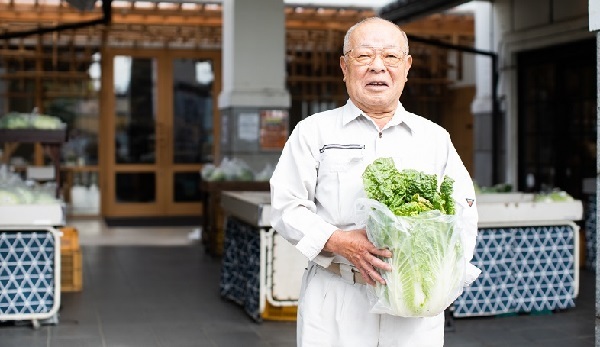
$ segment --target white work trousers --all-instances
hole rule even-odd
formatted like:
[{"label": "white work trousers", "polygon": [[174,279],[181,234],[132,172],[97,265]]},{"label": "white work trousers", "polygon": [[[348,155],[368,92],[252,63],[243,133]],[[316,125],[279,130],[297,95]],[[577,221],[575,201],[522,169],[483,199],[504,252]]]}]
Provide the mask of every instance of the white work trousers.
[{"label": "white work trousers", "polygon": [[352,283],[345,279],[324,269],[309,261],[309,268],[304,272],[300,298],[298,304],[297,331],[297,347],[442,347],[444,343],[444,314],[442,313],[434,317],[418,318],[406,318],[383,314],[374,314],[369,312],[371,306],[368,299],[365,285]]}]

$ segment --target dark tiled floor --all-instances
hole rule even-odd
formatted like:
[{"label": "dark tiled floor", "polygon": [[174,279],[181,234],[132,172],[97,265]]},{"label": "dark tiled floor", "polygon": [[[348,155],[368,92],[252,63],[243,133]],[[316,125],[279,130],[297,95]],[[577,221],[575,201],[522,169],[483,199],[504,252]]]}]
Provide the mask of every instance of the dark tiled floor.
[{"label": "dark tiled floor", "polygon": [[[295,346],[295,322],[268,321],[258,324],[251,320],[239,306],[220,298],[218,289],[220,261],[209,256],[198,246],[145,247],[141,246],[83,246],[84,266],[84,290],[80,293],[63,293],[58,325],[44,325],[36,330],[26,322],[8,322],[0,326],[0,347],[30,347],[45,346],[68,347],[181,347],[185,346],[212,347]],[[595,278],[593,273],[582,271],[577,308],[545,315],[525,315],[477,318],[461,318],[454,321],[455,331],[446,333],[446,347],[553,347],[588,347],[594,345],[594,304]]]}]

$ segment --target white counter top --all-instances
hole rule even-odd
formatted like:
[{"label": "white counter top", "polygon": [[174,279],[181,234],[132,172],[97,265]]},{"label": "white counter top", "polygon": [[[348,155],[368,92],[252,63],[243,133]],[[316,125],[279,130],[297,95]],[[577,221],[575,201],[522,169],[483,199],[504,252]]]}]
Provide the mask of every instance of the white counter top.
[{"label": "white counter top", "polygon": [[238,218],[252,225],[259,227],[270,227],[270,192],[258,191],[223,191],[221,194],[221,205],[225,213]]},{"label": "white counter top", "polygon": [[[557,202],[535,202],[533,194],[517,193],[504,193],[500,194],[481,194],[477,196],[477,204],[480,227],[528,226],[537,225],[556,225],[562,223],[581,220],[583,216],[583,209],[582,202],[578,200]],[[257,227],[270,227],[270,193],[254,191],[223,191],[221,199],[221,203],[225,212]]]},{"label": "white counter top", "polygon": [[65,204],[61,202],[62,203],[38,204],[0,205],[0,226],[22,226],[26,225],[47,226],[58,226],[65,225]]},{"label": "white counter top", "polygon": [[582,202],[578,200],[566,201],[534,201],[534,194],[518,193],[502,193],[500,194],[478,194],[476,199],[479,218],[479,227],[527,226],[538,225],[556,225],[559,223],[563,223],[581,220],[583,217],[583,209]]}]

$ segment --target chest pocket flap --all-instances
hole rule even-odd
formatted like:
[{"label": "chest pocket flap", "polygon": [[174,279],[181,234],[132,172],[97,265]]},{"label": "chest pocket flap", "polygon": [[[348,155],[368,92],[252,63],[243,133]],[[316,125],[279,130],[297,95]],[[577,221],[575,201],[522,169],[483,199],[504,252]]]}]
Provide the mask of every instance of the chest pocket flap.
[{"label": "chest pocket flap", "polygon": [[328,172],[337,171],[344,171],[362,161],[364,154],[365,145],[361,144],[327,144],[320,149],[321,157],[319,168],[320,171]]}]

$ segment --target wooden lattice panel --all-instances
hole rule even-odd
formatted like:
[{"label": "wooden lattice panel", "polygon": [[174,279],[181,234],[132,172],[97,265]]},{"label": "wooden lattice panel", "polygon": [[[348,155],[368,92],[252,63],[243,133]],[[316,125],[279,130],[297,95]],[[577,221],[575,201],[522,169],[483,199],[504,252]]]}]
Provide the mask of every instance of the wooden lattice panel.
[{"label": "wooden lattice panel", "polygon": [[[105,47],[124,47],[193,50],[220,50],[222,46],[222,3],[172,3],[129,1],[112,1],[111,25],[99,25],[0,41],[0,66],[8,67],[8,71],[0,75],[0,79],[18,81],[17,85],[25,86],[30,81],[38,81],[39,86],[27,92],[18,90],[7,93],[19,93],[20,97],[34,94],[50,83],[54,88],[43,97],[87,95],[81,84],[90,80],[86,69],[93,61],[93,54]],[[348,28],[359,20],[376,15],[371,8],[350,8],[285,6],[286,36],[286,63],[287,85],[292,97],[292,122],[319,110],[344,103],[347,97],[339,64],[344,35]],[[414,59],[405,93],[404,101],[414,110],[434,114],[438,113],[449,85],[448,72],[454,70],[460,75],[462,67],[462,59],[456,59],[456,65],[448,65],[448,55],[456,53],[438,47],[411,41],[410,52]],[[101,1],[90,11],[78,11],[62,0],[0,0],[0,34],[86,21],[102,18]],[[401,24],[408,34],[471,47],[474,40],[474,20],[471,14],[455,13],[434,14],[413,22]]]}]

